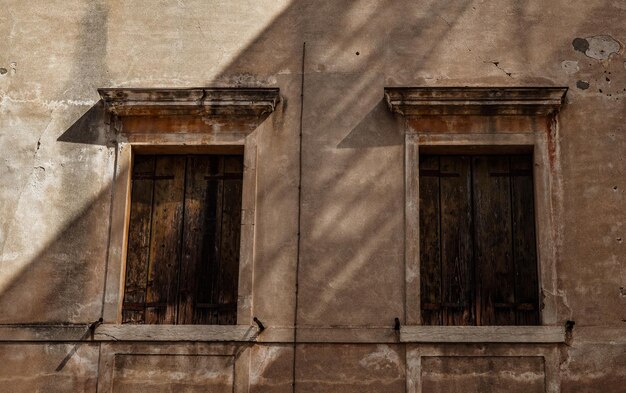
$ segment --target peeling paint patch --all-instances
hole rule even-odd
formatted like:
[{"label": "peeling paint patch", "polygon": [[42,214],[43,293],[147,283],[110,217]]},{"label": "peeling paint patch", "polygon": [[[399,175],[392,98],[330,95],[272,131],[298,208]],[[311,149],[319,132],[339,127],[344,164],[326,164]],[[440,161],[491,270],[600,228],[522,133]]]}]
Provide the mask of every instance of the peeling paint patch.
[{"label": "peeling paint patch", "polygon": [[607,35],[600,35],[586,38],[575,38],[572,42],[573,48],[591,58],[598,60],[607,60],[611,55],[619,52],[621,48],[621,44],[611,36]]},{"label": "peeling paint patch", "polygon": [[577,88],[582,89],[580,90],[585,90],[589,88],[590,86],[588,82],[582,80],[578,80],[576,83]]},{"label": "peeling paint patch", "polygon": [[561,66],[564,71],[568,74],[570,75],[574,74],[580,70],[579,66],[578,61],[566,60],[562,62],[561,61]]},{"label": "peeling paint patch", "polygon": [[377,345],[377,350],[369,354],[360,360],[359,363],[362,367],[376,370],[396,368],[399,368],[401,363],[399,357],[397,353],[387,346],[383,345]]}]

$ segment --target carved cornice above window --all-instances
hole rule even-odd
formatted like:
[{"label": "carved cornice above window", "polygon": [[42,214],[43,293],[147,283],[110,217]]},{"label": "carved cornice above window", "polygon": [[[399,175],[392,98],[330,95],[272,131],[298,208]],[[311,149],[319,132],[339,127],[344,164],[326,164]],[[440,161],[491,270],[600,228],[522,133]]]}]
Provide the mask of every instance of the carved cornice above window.
[{"label": "carved cornice above window", "polygon": [[386,87],[384,91],[387,104],[391,111],[405,116],[446,115],[548,115],[560,111],[568,87]]},{"label": "carved cornice above window", "polygon": [[228,116],[259,117],[266,116],[273,112],[279,100],[279,88],[184,88],[180,89],[170,88],[103,88],[98,91],[108,111],[116,116],[182,116],[217,117]]}]

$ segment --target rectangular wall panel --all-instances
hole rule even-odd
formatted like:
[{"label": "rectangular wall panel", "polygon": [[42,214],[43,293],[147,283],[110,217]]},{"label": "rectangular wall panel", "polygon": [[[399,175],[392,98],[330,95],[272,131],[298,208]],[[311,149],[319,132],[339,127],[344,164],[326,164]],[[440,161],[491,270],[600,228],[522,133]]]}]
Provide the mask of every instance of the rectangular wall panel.
[{"label": "rectangular wall panel", "polygon": [[112,385],[112,393],[135,392],[167,393],[174,392],[193,393],[197,392],[232,393],[234,380],[234,356],[196,355],[163,355],[141,354],[119,354],[115,356]]}]

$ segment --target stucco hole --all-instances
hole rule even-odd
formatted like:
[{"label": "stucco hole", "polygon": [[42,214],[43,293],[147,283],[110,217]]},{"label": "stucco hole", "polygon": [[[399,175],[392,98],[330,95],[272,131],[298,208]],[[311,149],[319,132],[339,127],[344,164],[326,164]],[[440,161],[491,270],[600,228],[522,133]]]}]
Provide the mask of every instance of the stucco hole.
[{"label": "stucco hole", "polygon": [[587,40],[583,38],[575,38],[572,43],[572,45],[574,49],[583,53],[589,48],[589,44]]},{"label": "stucco hole", "polygon": [[576,83],[577,88],[582,89],[580,90],[585,90],[589,88],[589,86],[590,86],[588,82],[582,80],[578,80]]},{"label": "stucco hole", "polygon": [[0,74],[3,75],[7,73],[9,71],[5,68],[0,68]]},{"label": "stucco hole", "polygon": [[356,54],[358,57],[360,54],[360,52],[357,51]]},{"label": "stucco hole", "polygon": [[616,240],[618,243],[622,243],[623,242],[623,238],[621,237],[617,237]]}]

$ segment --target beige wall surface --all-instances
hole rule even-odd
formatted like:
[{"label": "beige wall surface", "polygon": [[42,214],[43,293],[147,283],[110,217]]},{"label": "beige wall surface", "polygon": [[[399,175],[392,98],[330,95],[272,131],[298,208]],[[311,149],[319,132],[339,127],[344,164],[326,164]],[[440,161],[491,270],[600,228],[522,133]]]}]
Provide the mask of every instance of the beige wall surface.
[{"label": "beige wall surface", "polygon": [[[0,391],[171,391],[221,391],[292,392],[309,392],[500,391],[504,385],[512,391],[617,392],[626,388],[626,54],[626,4],[619,0],[494,1],[472,0],[390,1],[243,0],[239,1],[166,0],[1,0],[0,10],[0,285]],[[383,99],[384,86],[569,86],[551,142],[551,208],[555,218],[548,234],[554,246],[552,266],[555,291],[543,294],[554,301],[555,327],[576,321],[566,342],[549,344],[405,344],[392,329],[395,317],[406,323],[405,216],[405,128],[403,119],[389,111]],[[102,87],[280,87],[281,100],[274,112],[250,135],[256,140],[256,204],[251,311],[268,327],[252,342],[219,343],[93,341],[87,326],[101,317],[108,270],[120,261],[109,254],[110,229],[119,218],[113,212],[115,170],[119,160],[116,139],[96,89]]]}]

